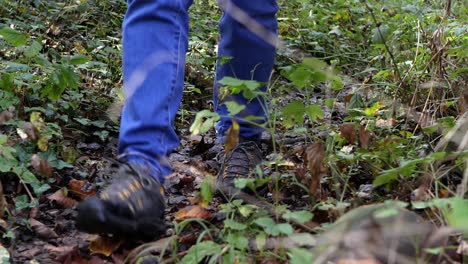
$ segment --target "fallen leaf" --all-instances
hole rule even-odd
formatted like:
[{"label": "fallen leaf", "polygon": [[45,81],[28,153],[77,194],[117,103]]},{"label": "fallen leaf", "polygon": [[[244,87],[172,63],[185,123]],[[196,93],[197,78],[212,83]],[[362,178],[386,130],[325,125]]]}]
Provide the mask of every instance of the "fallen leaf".
[{"label": "fallen leaf", "polygon": [[31,219],[33,218],[29,219],[31,226],[38,236],[42,238],[48,239],[53,238],[57,238],[58,236],[53,229],[52,229],[48,227],[44,224],[35,219]]},{"label": "fallen leaf", "polygon": [[37,248],[32,248],[22,252],[21,251],[21,255],[27,257],[31,259],[33,259],[33,258],[41,253],[42,253],[42,249],[35,247]]},{"label": "fallen leaf", "polygon": [[230,128],[228,130],[226,136],[227,134],[224,144],[224,150],[226,154],[228,153],[238,144],[239,140],[239,135],[240,127],[236,120],[234,119],[232,119],[232,124]]},{"label": "fallen leaf", "polygon": [[4,228],[4,229],[8,228],[8,224],[5,220],[1,219],[0,220],[0,226]]},{"label": "fallen leaf", "polygon": [[311,178],[309,184],[308,182],[310,194],[316,194],[321,179],[325,174],[327,170],[325,166],[323,161],[324,159],[325,147],[323,143],[317,142],[319,143],[314,143],[310,145],[305,149],[304,154],[304,158],[307,162],[307,167],[311,175]]},{"label": "fallen leaf", "polygon": [[22,127],[23,131],[27,136],[27,138],[28,138],[33,141],[37,140],[39,137],[39,133],[37,129],[33,124],[29,122],[25,122]]},{"label": "fallen leaf", "polygon": [[94,189],[86,189],[86,184],[85,182],[80,180],[73,179],[69,182],[68,186],[71,192],[75,193],[77,195],[82,199],[86,198],[97,193],[98,192]]},{"label": "fallen leaf", "polygon": [[211,219],[213,216],[213,214],[199,205],[192,205],[194,206],[190,206],[180,209],[175,215],[175,220],[178,221],[183,221],[183,220],[195,218],[200,219]]},{"label": "fallen leaf", "polygon": [[102,236],[97,236],[91,237],[89,248],[91,254],[101,254],[107,257],[108,257],[113,254],[112,253],[118,249],[123,242],[123,240],[116,237]]},{"label": "fallen leaf", "polygon": [[352,93],[350,93],[344,96],[344,98],[346,100],[343,100],[347,103],[348,103],[352,100],[350,99],[355,95]]},{"label": "fallen leaf", "polygon": [[199,236],[195,233],[189,233],[185,235],[181,237],[180,236],[179,243],[184,244],[195,244],[198,237]]},{"label": "fallen leaf", "polygon": [[0,125],[10,120],[13,116],[14,115],[13,112],[11,112],[7,110],[0,112]]},{"label": "fallen leaf", "polygon": [[48,178],[52,177],[53,173],[53,170],[51,164],[45,159],[39,155],[38,154],[34,154],[31,158],[31,164],[35,171],[39,174]]},{"label": "fallen leaf", "polygon": [[356,132],[354,123],[343,123],[340,129],[340,136],[344,138],[351,144],[355,143],[356,137]]},{"label": "fallen leaf", "polygon": [[362,149],[363,148],[367,149],[369,145],[371,134],[369,131],[367,131],[363,125],[360,125],[359,134],[359,145]]},{"label": "fallen leaf", "polygon": [[49,253],[54,255],[57,256],[61,256],[72,253],[73,251],[77,249],[77,246],[54,246],[52,245],[48,244],[44,246],[44,249],[48,251]]},{"label": "fallen leaf", "polygon": [[75,200],[71,198],[66,196],[63,191],[63,189],[59,189],[54,193],[46,198],[49,199],[49,200],[57,202],[57,203],[65,208],[71,208],[75,206],[78,202]]},{"label": "fallen leaf", "polygon": [[380,128],[387,127],[393,127],[395,125],[396,121],[394,118],[390,118],[386,120],[382,119],[377,119],[376,122],[376,127]]}]

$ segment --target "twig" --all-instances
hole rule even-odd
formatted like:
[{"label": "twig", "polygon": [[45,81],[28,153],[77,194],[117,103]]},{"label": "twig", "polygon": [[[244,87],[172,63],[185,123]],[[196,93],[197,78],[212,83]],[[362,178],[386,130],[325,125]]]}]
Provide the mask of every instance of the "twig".
[{"label": "twig", "polygon": [[394,56],[387,44],[385,39],[382,33],[381,33],[379,24],[372,9],[371,8],[367,3],[365,0],[364,3],[372,18],[372,19],[376,26],[380,37],[381,38],[384,45],[385,49],[391,58],[391,61],[395,72],[397,76],[399,82],[401,82],[401,76]]}]

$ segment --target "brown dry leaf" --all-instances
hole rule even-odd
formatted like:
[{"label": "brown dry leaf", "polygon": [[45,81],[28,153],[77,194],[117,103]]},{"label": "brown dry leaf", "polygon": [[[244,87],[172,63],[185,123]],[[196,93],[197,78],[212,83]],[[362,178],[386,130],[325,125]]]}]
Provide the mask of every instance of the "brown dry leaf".
[{"label": "brown dry leaf", "polygon": [[7,110],[0,112],[0,125],[8,121],[13,117],[13,113]]},{"label": "brown dry leaf", "polygon": [[198,237],[198,234],[194,233],[189,233],[179,238],[179,243],[184,244],[195,244]]},{"label": "brown dry leaf", "polygon": [[371,136],[371,133],[365,129],[366,128],[362,125],[360,125],[359,134],[359,146],[362,148],[368,148]]},{"label": "brown dry leaf", "polygon": [[317,142],[319,143],[314,143],[310,145],[305,149],[304,154],[304,158],[307,162],[307,166],[311,174],[311,178],[309,184],[309,190],[311,194],[315,194],[318,188],[321,178],[326,174],[327,170],[324,164],[324,159],[325,147],[323,143]]},{"label": "brown dry leaf", "polygon": [[38,139],[39,137],[39,133],[37,129],[33,124],[29,122],[25,122],[23,125],[22,129],[29,139],[34,141]]},{"label": "brown dry leaf", "polygon": [[189,206],[182,209],[178,211],[175,215],[175,220],[178,221],[182,221],[188,219],[196,218],[201,219],[210,219],[214,216],[213,215],[212,213],[205,209],[200,205],[196,205],[192,206]]},{"label": "brown dry leaf", "polygon": [[394,118],[391,118],[387,119],[377,119],[376,122],[376,127],[380,128],[387,127],[393,127],[395,125],[396,121]]},{"label": "brown dry leaf", "polygon": [[85,182],[80,180],[73,179],[69,182],[68,186],[70,190],[71,191],[76,194],[82,199],[86,198],[97,193],[98,192],[94,189],[86,190],[86,186],[85,188],[86,183]]},{"label": "brown dry leaf", "polygon": [[51,165],[47,160],[36,154],[33,154],[31,158],[31,164],[37,173],[48,178],[52,177],[53,173],[53,169]]},{"label": "brown dry leaf", "polygon": [[47,198],[52,201],[56,201],[59,204],[65,208],[71,208],[75,206],[78,202],[75,200],[69,197],[65,196],[64,191],[61,189],[60,189],[56,191],[56,192],[49,196]]},{"label": "brown dry leaf", "polygon": [[48,239],[53,238],[57,238],[58,236],[53,229],[52,229],[48,227],[42,223],[36,220],[31,218],[32,219],[29,219],[31,226],[38,236],[42,238]]},{"label": "brown dry leaf", "polygon": [[5,220],[1,219],[0,220],[0,226],[6,229],[7,227],[8,229],[8,224]]},{"label": "brown dry leaf", "polygon": [[44,246],[44,249],[48,251],[49,253],[54,255],[57,256],[61,256],[72,253],[73,251],[77,249],[77,246],[72,246],[68,245],[64,246],[55,246],[48,244]]},{"label": "brown dry leaf", "polygon": [[356,132],[354,123],[343,123],[340,129],[340,136],[344,138],[351,144],[355,143],[356,137]]},{"label": "brown dry leaf", "polygon": [[238,123],[237,123],[235,119],[232,119],[232,124],[230,128],[228,129],[227,134],[224,145],[224,149],[225,153],[228,153],[238,144],[239,140],[239,135],[240,127]]},{"label": "brown dry leaf", "polygon": [[91,254],[101,254],[107,257],[109,257],[113,252],[117,250],[124,241],[121,239],[116,238],[118,237],[99,236],[95,236],[91,238],[89,248]]},{"label": "brown dry leaf", "polygon": [[32,259],[41,253],[42,253],[42,249],[35,247],[37,248],[31,248],[25,251],[21,252],[21,255],[26,257]]},{"label": "brown dry leaf", "polygon": [[346,103],[348,103],[352,100],[350,99],[355,95],[352,93],[347,94],[344,98]]}]

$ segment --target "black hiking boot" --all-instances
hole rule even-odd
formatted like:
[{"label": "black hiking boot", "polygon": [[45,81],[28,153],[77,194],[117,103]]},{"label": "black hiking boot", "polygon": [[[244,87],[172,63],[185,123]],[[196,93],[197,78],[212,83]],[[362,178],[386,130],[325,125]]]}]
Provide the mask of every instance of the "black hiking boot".
[{"label": "black hiking boot", "polygon": [[165,206],[163,195],[163,190],[160,183],[156,179],[150,175],[148,170],[145,166],[125,163],[122,163],[115,174],[115,178],[114,182],[103,190],[100,194],[89,197],[80,203],[77,207],[78,214],[76,221],[76,225],[79,230],[89,233],[102,234],[111,234],[131,239],[141,239],[145,240],[152,239],[160,235],[164,234],[165,230],[164,218]]},{"label": "black hiking boot", "polygon": [[[262,162],[262,155],[261,151],[255,142],[251,141],[245,141],[240,143],[229,152],[221,156],[220,161],[220,168],[217,177],[218,189],[221,193],[231,198],[235,197],[241,190],[234,188],[234,179],[256,177],[255,167]],[[241,191],[247,192],[249,191],[246,187]]]}]

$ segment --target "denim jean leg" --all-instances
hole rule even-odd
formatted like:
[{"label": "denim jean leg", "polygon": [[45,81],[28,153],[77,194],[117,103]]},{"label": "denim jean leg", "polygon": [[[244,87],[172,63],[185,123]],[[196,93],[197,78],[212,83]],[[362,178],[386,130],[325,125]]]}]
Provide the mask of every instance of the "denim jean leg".
[{"label": "denim jean leg", "polygon": [[[217,82],[226,76],[233,77],[245,80],[254,80],[264,83],[268,82],[274,65],[275,50],[275,46],[268,42],[264,38],[249,30],[249,25],[244,25],[250,21],[237,21],[236,18],[240,14],[230,14],[237,9],[241,10],[257,23],[263,26],[263,29],[269,31],[270,35],[277,36],[277,25],[276,14],[278,10],[278,6],[275,0],[219,0],[224,12],[219,22],[220,40],[218,51],[218,59],[214,90],[214,95],[215,109],[222,117],[216,126],[218,138],[222,138],[231,125],[231,119],[224,116],[228,114],[227,108],[223,103],[225,101],[234,101],[240,104],[245,104],[247,108],[237,115],[236,118],[240,125],[240,136],[248,139],[259,140],[263,128],[242,121],[241,119],[250,116],[255,116],[261,118],[256,122],[260,124],[265,123],[268,114],[267,107],[263,98],[261,97],[248,101],[240,94],[227,97],[221,103],[218,99],[220,86]],[[220,59],[226,56],[231,57],[228,63],[221,64]],[[226,9],[230,5],[235,7]],[[261,89],[266,90],[265,85]]]},{"label": "denim jean leg", "polygon": [[155,0],[151,1],[133,0],[127,0],[128,5],[123,24],[123,72],[125,99],[121,120],[118,152],[130,162],[144,163],[148,165],[153,174],[160,182],[164,182],[164,177],[170,173],[171,169],[166,157],[179,143],[174,127],[174,119],[181,101],[183,89],[185,56],[188,44],[188,9],[193,0]]}]

